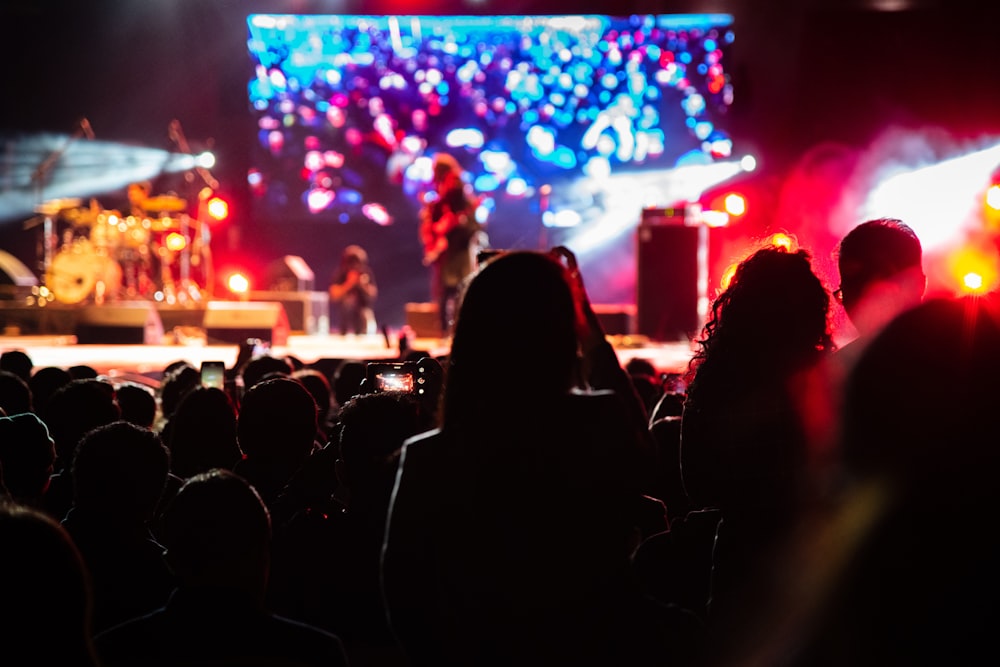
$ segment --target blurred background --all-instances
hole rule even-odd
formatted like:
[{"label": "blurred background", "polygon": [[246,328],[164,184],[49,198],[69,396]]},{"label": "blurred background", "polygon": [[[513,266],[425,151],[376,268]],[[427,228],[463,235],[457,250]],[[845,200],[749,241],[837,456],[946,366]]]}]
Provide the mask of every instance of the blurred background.
[{"label": "blurred background", "polygon": [[990,189],[1000,181],[1000,57],[996,37],[1000,8],[964,0],[720,0],[713,2],[342,1],[108,0],[6,0],[0,8],[0,47],[8,75],[0,111],[0,248],[43,283],[64,280],[63,303],[92,302],[92,287],[71,282],[78,256],[101,255],[108,284],[122,293],[163,302],[240,298],[233,291],[324,290],[346,245],[365,247],[380,287],[376,318],[392,328],[407,323],[407,305],[431,300],[416,224],[435,152],[455,154],[482,200],[479,213],[493,248],[544,248],[562,242],[579,254],[594,302],[639,309],[639,333],[669,337],[645,312],[654,300],[710,299],[723,284],[729,268],[760,241],[806,247],[831,290],[837,286],[833,247],[850,226],[883,214],[908,221],[924,242],[931,292],[980,291],[997,286],[996,215]]}]

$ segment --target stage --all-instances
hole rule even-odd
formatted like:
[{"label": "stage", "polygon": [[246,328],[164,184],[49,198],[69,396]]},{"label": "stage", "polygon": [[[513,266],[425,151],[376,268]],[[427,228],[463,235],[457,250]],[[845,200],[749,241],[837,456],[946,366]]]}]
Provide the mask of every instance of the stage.
[{"label": "stage", "polygon": [[[140,344],[79,344],[75,335],[27,336],[0,336],[0,351],[23,350],[30,356],[36,369],[48,366],[67,368],[74,365],[89,365],[103,375],[120,381],[132,380],[154,387],[159,385],[162,369],[172,362],[182,360],[198,366],[205,360],[223,361],[229,368],[235,363],[238,352],[237,343],[208,343],[205,339],[195,336],[184,341],[158,345]],[[398,339],[390,332],[387,344],[386,336],[296,335],[289,335],[285,345],[272,345],[270,353],[276,356],[291,356],[308,366],[313,366],[328,373],[335,363],[344,359],[370,360],[391,359],[398,357]],[[691,356],[691,345],[687,343],[654,343],[639,337],[609,336],[622,364],[634,357],[649,359],[661,373],[682,372]],[[413,349],[427,352],[429,356],[439,357],[448,353],[447,341],[417,338],[412,343]]]}]

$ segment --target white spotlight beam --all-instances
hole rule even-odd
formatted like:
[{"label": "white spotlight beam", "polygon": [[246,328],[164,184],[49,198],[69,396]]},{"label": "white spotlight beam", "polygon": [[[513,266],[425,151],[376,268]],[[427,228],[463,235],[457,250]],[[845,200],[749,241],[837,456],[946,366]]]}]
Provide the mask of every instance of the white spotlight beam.
[{"label": "white spotlight beam", "polygon": [[896,172],[878,183],[871,191],[862,207],[863,219],[887,216],[901,219],[914,229],[926,251],[959,241],[963,233],[979,221],[976,214],[982,204],[981,197],[989,183],[990,176],[1000,164],[1000,143],[968,154],[945,160],[933,165]]},{"label": "white spotlight beam", "polygon": [[38,174],[38,167],[67,143],[67,137],[57,135],[39,135],[19,138],[4,142],[4,159],[0,166],[0,210],[6,219],[22,219],[32,216],[36,207],[44,201],[68,198],[89,198],[123,189],[130,184],[152,179],[162,174],[186,171],[197,167],[197,157],[192,155],[171,153],[165,150],[103,141],[76,142],[69,145],[44,173]]},{"label": "white spotlight beam", "polygon": [[744,170],[739,161],[679,167],[665,170],[653,170],[612,175],[601,179],[596,185],[591,179],[587,184],[598,189],[603,205],[602,210],[595,216],[589,216],[591,222],[581,226],[578,234],[572,234],[571,243],[575,253],[581,256],[600,251],[601,247],[626,232],[633,230],[641,216],[642,208],[673,205],[679,202],[696,201],[704,191],[735,176]]}]

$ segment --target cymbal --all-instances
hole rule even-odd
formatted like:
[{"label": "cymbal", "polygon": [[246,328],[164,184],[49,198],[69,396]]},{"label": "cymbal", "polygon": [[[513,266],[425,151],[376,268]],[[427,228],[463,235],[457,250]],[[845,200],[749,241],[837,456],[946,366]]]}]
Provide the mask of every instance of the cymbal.
[{"label": "cymbal", "polygon": [[67,209],[77,208],[82,205],[82,200],[78,198],[64,198],[46,201],[34,208],[35,212],[49,216],[56,215]]},{"label": "cymbal", "polygon": [[161,196],[148,197],[141,201],[141,207],[147,211],[166,212],[177,212],[184,211],[187,207],[187,203],[185,199],[170,195],[159,195]]}]

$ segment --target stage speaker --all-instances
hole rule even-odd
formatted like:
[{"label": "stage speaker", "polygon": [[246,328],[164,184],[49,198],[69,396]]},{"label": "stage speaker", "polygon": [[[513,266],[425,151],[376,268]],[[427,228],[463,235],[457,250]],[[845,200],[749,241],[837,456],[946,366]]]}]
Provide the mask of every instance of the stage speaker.
[{"label": "stage speaker", "polygon": [[697,335],[700,324],[698,310],[698,273],[699,233],[707,233],[708,229],[701,226],[691,226],[671,220],[660,222],[643,221],[637,228],[637,333],[660,342],[690,340]]},{"label": "stage speaker", "polygon": [[636,333],[635,326],[636,307],[630,304],[592,304],[592,307],[606,334],[611,335],[630,335]]},{"label": "stage speaker", "polygon": [[441,329],[438,305],[432,302],[412,302],[405,305],[406,323],[414,332],[417,338],[441,338]]},{"label": "stage speaker", "polygon": [[287,345],[290,330],[288,318],[284,308],[280,302],[239,302],[209,301],[204,314],[203,324],[208,342],[241,343],[248,338],[257,338],[270,342],[274,347]]},{"label": "stage speaker", "polygon": [[138,301],[117,303],[112,305],[88,306],[79,311],[75,332],[78,344],[135,344],[158,345],[163,343],[164,329],[159,313],[151,302]]},{"label": "stage speaker", "polygon": [[313,335],[320,334],[328,334],[330,325],[329,298],[328,292],[314,291],[284,292],[280,291],[250,291],[247,297],[252,301],[280,302],[284,308],[291,332]]}]

